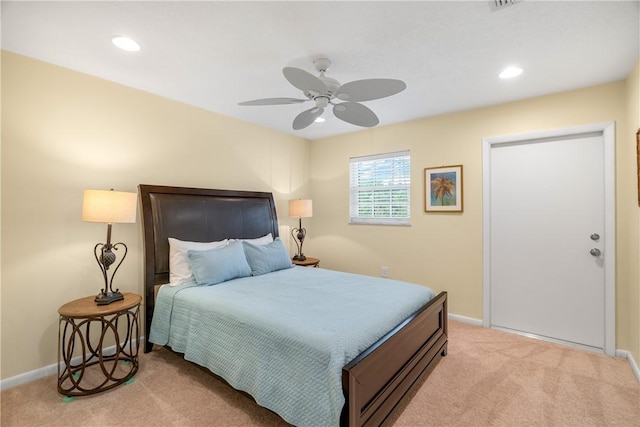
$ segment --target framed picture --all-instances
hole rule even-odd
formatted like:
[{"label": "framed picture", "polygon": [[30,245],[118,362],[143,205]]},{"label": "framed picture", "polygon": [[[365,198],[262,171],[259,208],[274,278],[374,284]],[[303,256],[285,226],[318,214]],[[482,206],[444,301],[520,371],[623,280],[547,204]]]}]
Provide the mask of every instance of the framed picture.
[{"label": "framed picture", "polygon": [[424,169],[425,207],[425,212],[463,212],[463,165],[455,165],[453,166],[446,166],[427,168]]},{"label": "framed picture", "polygon": [[638,205],[640,208],[640,130],[639,128],[636,134],[636,139],[637,161],[637,176],[638,196]]}]

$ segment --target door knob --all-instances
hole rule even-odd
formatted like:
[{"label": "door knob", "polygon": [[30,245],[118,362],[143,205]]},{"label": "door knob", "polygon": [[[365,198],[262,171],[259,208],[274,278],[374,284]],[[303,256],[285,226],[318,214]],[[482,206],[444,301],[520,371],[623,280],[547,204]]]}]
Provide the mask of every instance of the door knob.
[{"label": "door knob", "polygon": [[599,240],[600,236],[600,235],[596,233],[592,233],[590,236],[590,239],[595,241]]},{"label": "door knob", "polygon": [[590,250],[590,254],[597,257],[601,255],[601,251],[597,248],[593,248]]}]

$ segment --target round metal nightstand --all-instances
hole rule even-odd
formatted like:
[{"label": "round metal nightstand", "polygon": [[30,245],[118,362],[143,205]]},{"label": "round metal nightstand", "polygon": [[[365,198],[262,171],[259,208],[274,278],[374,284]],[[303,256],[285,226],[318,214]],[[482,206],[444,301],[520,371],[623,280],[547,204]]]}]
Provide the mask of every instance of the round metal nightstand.
[{"label": "round metal nightstand", "polygon": [[139,309],[142,297],[132,293],[124,293],[124,300],[105,305],[97,305],[92,296],[69,302],[58,309],[59,316],[58,392],[66,396],[84,396],[111,389],[128,381],[135,375],[139,366],[138,352],[139,346]]}]

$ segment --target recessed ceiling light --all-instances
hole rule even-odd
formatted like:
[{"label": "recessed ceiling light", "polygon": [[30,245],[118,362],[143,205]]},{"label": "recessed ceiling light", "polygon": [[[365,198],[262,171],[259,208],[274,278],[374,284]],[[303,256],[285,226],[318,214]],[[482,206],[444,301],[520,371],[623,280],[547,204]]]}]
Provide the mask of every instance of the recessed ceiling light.
[{"label": "recessed ceiling light", "polygon": [[319,123],[324,122],[325,122],[325,119],[322,117],[317,117],[314,121]]},{"label": "recessed ceiling light", "polygon": [[138,43],[132,39],[125,36],[114,36],[112,39],[112,43],[116,46],[124,50],[132,52],[139,51],[141,47],[139,43]]},{"label": "recessed ceiling light", "polygon": [[513,78],[521,74],[524,71],[520,68],[515,66],[512,66],[505,68],[499,75],[500,78],[505,79]]}]

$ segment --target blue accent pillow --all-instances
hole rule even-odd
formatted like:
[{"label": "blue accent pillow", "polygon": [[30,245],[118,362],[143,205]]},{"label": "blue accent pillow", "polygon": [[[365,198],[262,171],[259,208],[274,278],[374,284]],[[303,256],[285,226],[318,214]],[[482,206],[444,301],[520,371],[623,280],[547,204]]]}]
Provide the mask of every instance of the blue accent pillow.
[{"label": "blue accent pillow", "polygon": [[253,276],[262,275],[271,272],[294,267],[289,256],[288,252],[283,243],[278,237],[274,241],[265,245],[254,245],[247,242],[243,242],[245,254]]},{"label": "blue accent pillow", "polygon": [[189,250],[187,253],[197,285],[213,285],[237,278],[250,276],[252,271],[249,265],[241,242],[236,242],[224,247],[200,251]]}]

